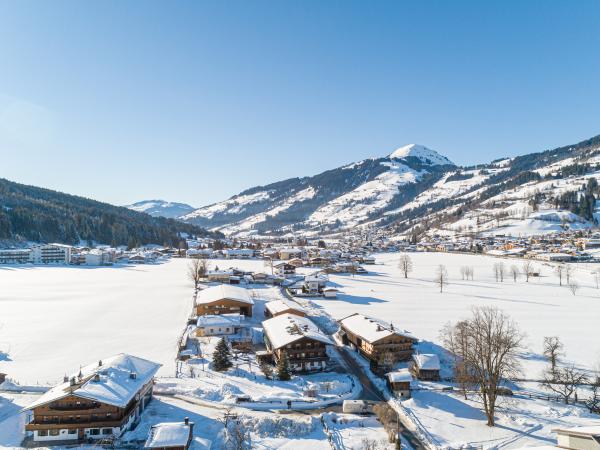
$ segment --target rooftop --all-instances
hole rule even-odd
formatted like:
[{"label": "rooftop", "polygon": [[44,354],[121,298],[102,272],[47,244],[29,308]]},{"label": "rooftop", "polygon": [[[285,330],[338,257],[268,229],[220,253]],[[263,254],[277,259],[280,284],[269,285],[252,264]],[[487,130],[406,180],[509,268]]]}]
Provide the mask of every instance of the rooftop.
[{"label": "rooftop", "polygon": [[212,303],[219,300],[226,299],[233,300],[253,305],[254,302],[246,289],[230,285],[220,285],[216,286],[212,286],[200,291],[196,299],[196,304],[203,304]]},{"label": "rooftop", "polygon": [[274,349],[281,348],[303,338],[307,338],[319,341],[325,344],[334,345],[329,337],[319,330],[319,328],[308,318],[290,314],[284,314],[267,320],[263,322],[264,331],[272,345]]},{"label": "rooftop", "polygon": [[376,342],[384,338],[394,335],[403,336],[415,340],[417,339],[406,331],[396,329],[393,325],[381,320],[368,316],[357,313],[339,320],[339,323],[352,333],[360,337],[364,340],[370,343]]},{"label": "rooftop", "polygon": [[151,427],[148,438],[145,444],[145,448],[157,448],[181,446],[187,445],[193,424],[187,424],[183,422],[179,422],[175,423],[160,423]]}]

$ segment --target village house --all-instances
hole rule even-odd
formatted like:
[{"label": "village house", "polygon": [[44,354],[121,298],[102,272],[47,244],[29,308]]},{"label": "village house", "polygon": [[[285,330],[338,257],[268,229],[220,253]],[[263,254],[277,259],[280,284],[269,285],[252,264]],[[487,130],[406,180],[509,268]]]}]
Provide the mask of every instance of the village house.
[{"label": "village house", "polygon": [[265,317],[269,318],[274,317],[285,314],[293,314],[299,316],[306,316],[306,311],[301,306],[294,302],[282,300],[278,300],[274,301],[268,302],[265,305],[265,309],[264,313]]},{"label": "village house", "polygon": [[303,260],[299,258],[293,258],[288,261],[288,262],[291,266],[292,265],[297,268],[300,267],[302,267],[304,264]]},{"label": "village house", "polygon": [[558,448],[577,450],[600,450],[600,428],[599,424],[594,426],[584,426],[565,429],[556,429],[552,430],[557,436],[557,444]]},{"label": "village house", "polygon": [[333,344],[330,338],[326,335],[311,321],[307,318],[291,314],[283,314],[267,320],[263,321],[264,334],[266,347],[272,354],[276,363],[286,354],[292,371],[312,371],[325,369],[329,358],[326,351],[326,347]]},{"label": "village house", "polygon": [[284,277],[290,275],[295,275],[296,271],[296,266],[293,265],[288,263],[283,262],[273,266],[275,273],[276,273],[280,276]]},{"label": "village house", "polygon": [[399,370],[387,373],[386,376],[387,385],[395,396],[399,397],[402,399],[406,399],[411,397],[412,376],[409,370],[405,368]]},{"label": "village house", "polygon": [[252,317],[252,311],[254,303],[247,290],[236,286],[226,285],[217,285],[205,289],[198,292],[196,299],[196,312],[197,316],[208,315],[233,314],[241,314],[247,317]]},{"label": "village house", "polygon": [[434,354],[415,354],[413,357],[413,362],[411,366],[411,370],[413,374],[417,379],[427,381],[438,381],[440,378],[440,364],[439,357]]},{"label": "village house", "polygon": [[232,271],[217,270],[207,271],[207,280],[210,282],[214,282],[225,283],[229,284],[232,277],[234,276]]},{"label": "village house", "polygon": [[296,248],[282,248],[278,250],[279,256],[279,257],[282,261],[286,261],[295,258],[301,258],[303,253],[302,249]]},{"label": "village house", "polygon": [[198,316],[196,327],[196,336],[200,337],[213,336],[219,336],[230,335],[238,333],[242,325],[244,318],[244,316],[238,313],[236,314],[204,315]]},{"label": "village house", "polygon": [[371,317],[356,313],[338,321],[340,325],[339,334],[344,344],[352,344],[357,350],[361,354],[369,360],[372,370],[380,372],[392,367],[396,362],[409,360],[413,353],[413,344],[418,340],[407,332],[396,329],[393,325]]},{"label": "village house", "polygon": [[46,445],[63,442],[75,442],[87,439],[108,439],[119,436],[134,426],[148,403],[152,399],[153,379],[161,365],[141,358],[125,354],[118,355],[81,368],[78,374],[65,378],[63,383],[52,388],[25,409],[30,412],[25,428],[27,434],[35,443],[42,442]]},{"label": "village house", "polygon": [[145,449],[160,450],[188,450],[192,441],[194,424],[186,417],[183,422],[164,423],[160,423],[152,426],[144,447]]}]

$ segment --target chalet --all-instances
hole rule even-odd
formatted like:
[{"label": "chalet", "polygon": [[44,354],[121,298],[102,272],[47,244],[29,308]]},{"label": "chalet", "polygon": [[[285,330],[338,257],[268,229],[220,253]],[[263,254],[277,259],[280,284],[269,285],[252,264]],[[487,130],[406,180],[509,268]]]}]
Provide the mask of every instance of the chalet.
[{"label": "chalet", "polygon": [[386,374],[386,380],[388,386],[395,396],[406,399],[411,397],[411,392],[412,376],[409,370],[405,368],[396,371],[390,372]]},{"label": "chalet", "polygon": [[290,314],[283,314],[263,322],[265,342],[267,348],[272,354],[276,362],[286,354],[292,371],[307,371],[322,370],[326,368],[329,357],[326,351],[326,347],[333,344],[330,338],[326,335],[311,321],[307,318]]},{"label": "chalet", "polygon": [[303,251],[301,249],[297,248],[282,248],[280,249],[279,250],[279,258],[284,261],[289,260],[295,258],[301,258],[302,256]]},{"label": "chalet", "polygon": [[143,449],[162,450],[185,450],[189,449],[192,441],[194,424],[186,417],[183,422],[167,423],[161,423],[152,426]]},{"label": "chalet", "polygon": [[277,274],[284,277],[290,275],[295,275],[296,271],[296,266],[283,262],[273,266]]},{"label": "chalet", "polygon": [[228,259],[248,259],[253,257],[254,255],[254,250],[252,249],[227,249],[223,251],[224,256]]},{"label": "chalet", "polygon": [[337,289],[333,287],[325,287],[322,291],[323,297],[326,298],[335,298],[337,297],[338,289]]},{"label": "chalet", "polygon": [[285,314],[291,314],[304,317],[306,315],[306,311],[301,306],[294,302],[290,301],[280,300],[268,302],[265,305],[265,312],[264,310],[265,317],[269,318],[274,317]]},{"label": "chalet", "polygon": [[216,282],[225,283],[229,284],[232,276],[234,276],[232,271],[213,270],[215,271],[208,271],[207,274],[207,280],[210,282]]},{"label": "chalet", "polygon": [[411,367],[411,370],[414,376],[420,380],[431,381],[438,381],[440,378],[440,362],[438,356],[434,354],[415,354],[413,357],[413,363]]},{"label": "chalet", "polygon": [[297,268],[300,267],[302,267],[304,264],[303,260],[299,258],[292,258],[287,262]]},{"label": "chalet", "polygon": [[356,313],[338,321],[340,325],[339,334],[344,344],[351,344],[365,357],[370,361],[372,370],[380,372],[393,366],[395,362],[409,360],[413,353],[413,345],[417,340],[407,332],[396,329],[393,325],[371,317]]},{"label": "chalet", "polygon": [[254,303],[247,290],[236,286],[226,285],[217,285],[201,290],[196,297],[196,312],[198,316],[207,315],[232,314],[241,314],[248,317],[252,317],[252,311]]},{"label": "chalet", "polygon": [[97,440],[117,437],[137,424],[141,414],[152,397],[153,378],[161,365],[141,358],[125,354],[118,355],[81,368],[78,374],[65,378],[63,383],[52,388],[25,409],[30,412],[25,428],[27,434],[35,443],[42,442],[46,445],[50,443],[69,442],[73,443],[86,439]]},{"label": "chalet", "polygon": [[560,448],[578,450],[592,450],[596,449],[600,450],[600,425],[595,425],[593,426],[584,426],[565,429],[554,429],[553,432],[557,434],[557,446]]},{"label": "chalet", "polygon": [[244,316],[238,313],[236,314],[204,315],[198,316],[196,330],[196,336],[200,337],[213,336],[221,336],[234,334],[238,333],[241,327]]}]

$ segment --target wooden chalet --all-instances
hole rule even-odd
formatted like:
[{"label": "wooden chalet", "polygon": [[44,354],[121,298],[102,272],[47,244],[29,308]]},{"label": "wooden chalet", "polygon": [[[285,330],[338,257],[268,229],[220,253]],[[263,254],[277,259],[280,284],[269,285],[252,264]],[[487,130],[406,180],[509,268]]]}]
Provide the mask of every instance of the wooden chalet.
[{"label": "wooden chalet", "polygon": [[434,354],[417,354],[413,355],[413,362],[411,366],[411,370],[414,376],[420,380],[429,381],[438,381],[440,378],[440,364],[439,357]]},{"label": "wooden chalet", "polygon": [[291,314],[304,317],[306,315],[306,311],[298,304],[294,302],[290,301],[280,300],[268,302],[265,305],[265,309],[264,313],[265,317],[269,318],[274,317],[285,314]]},{"label": "wooden chalet", "polygon": [[206,288],[198,292],[196,299],[196,313],[198,316],[205,315],[234,314],[238,313],[251,318],[254,303],[247,290],[236,286],[226,285],[219,285]]},{"label": "wooden chalet", "polygon": [[326,351],[326,347],[333,344],[330,338],[326,335],[311,321],[307,318],[291,314],[283,314],[267,320],[263,322],[265,342],[267,349],[272,353],[275,363],[286,354],[292,371],[308,371],[323,370],[327,365],[329,358]]},{"label": "wooden chalet", "polygon": [[357,313],[337,321],[340,325],[339,334],[344,344],[352,344],[356,349],[360,353],[370,361],[371,369],[377,372],[381,372],[392,367],[396,362],[410,360],[413,353],[413,345],[418,340],[407,332],[397,329],[393,325],[371,317]]},{"label": "wooden chalet", "polygon": [[25,427],[28,438],[43,445],[76,443],[83,440],[110,440],[133,428],[152,396],[153,378],[161,365],[150,361],[126,354],[119,354],[94,364],[81,368],[78,374],[65,378],[63,383],[52,388],[25,409],[30,412]]},{"label": "wooden chalet", "polygon": [[189,421],[189,418],[185,417],[183,422],[161,423],[152,426],[145,444],[144,449],[161,450],[188,450],[192,442],[194,423]]},{"label": "wooden chalet", "polygon": [[409,370],[405,368],[396,371],[387,373],[386,378],[387,384],[390,389],[394,395],[403,399],[410,398],[411,396],[412,376]]}]

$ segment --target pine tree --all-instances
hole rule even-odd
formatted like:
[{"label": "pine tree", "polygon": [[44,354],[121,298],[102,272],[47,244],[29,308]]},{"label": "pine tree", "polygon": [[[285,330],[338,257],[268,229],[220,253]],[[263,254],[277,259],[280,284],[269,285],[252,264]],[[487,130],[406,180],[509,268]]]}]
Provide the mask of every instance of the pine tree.
[{"label": "pine tree", "polygon": [[290,380],[291,376],[288,357],[285,351],[282,356],[279,360],[277,364],[277,374],[278,378],[282,381],[286,381]]},{"label": "pine tree", "polygon": [[213,365],[215,370],[220,371],[224,371],[231,367],[232,363],[230,359],[231,355],[228,345],[224,337],[218,342],[215,348],[213,355]]}]

